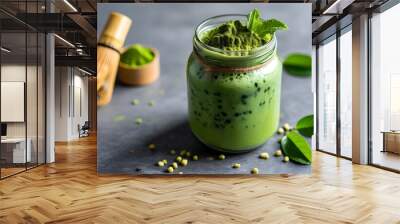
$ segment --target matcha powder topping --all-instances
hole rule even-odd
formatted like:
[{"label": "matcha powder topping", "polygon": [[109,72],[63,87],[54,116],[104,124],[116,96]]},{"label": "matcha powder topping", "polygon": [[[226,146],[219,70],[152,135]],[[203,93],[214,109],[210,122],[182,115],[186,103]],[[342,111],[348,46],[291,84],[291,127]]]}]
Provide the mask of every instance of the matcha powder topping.
[{"label": "matcha powder topping", "polygon": [[269,36],[266,38],[261,38],[256,34],[247,29],[240,21],[236,20],[237,21],[231,21],[221,25],[207,32],[203,37],[203,42],[207,45],[225,50],[233,51],[246,50],[250,50],[262,46],[270,40],[271,36]]},{"label": "matcha powder topping", "polygon": [[203,33],[201,36],[201,41],[206,44],[210,46],[224,50],[235,51],[247,50],[251,50],[259,47],[271,41],[273,35],[276,30],[283,30],[287,29],[287,25],[275,19],[265,20],[262,19],[258,10],[255,9],[249,13],[246,26],[241,21],[237,20],[233,21],[229,21]]}]

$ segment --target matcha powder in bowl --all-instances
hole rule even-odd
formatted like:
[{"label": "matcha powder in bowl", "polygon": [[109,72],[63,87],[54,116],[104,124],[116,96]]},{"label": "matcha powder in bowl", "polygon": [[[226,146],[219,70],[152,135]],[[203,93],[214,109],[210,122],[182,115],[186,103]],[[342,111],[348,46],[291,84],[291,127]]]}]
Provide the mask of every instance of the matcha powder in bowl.
[{"label": "matcha powder in bowl", "polygon": [[150,63],[154,58],[155,56],[153,52],[150,48],[147,48],[139,44],[135,44],[131,46],[121,55],[121,57],[120,61],[125,64],[134,67],[136,67]]},{"label": "matcha powder in bowl", "polygon": [[137,85],[146,85],[151,83],[157,80],[159,76],[160,71],[159,53],[156,48],[151,48],[145,47],[139,44],[135,44],[125,49],[125,50],[121,55],[118,76],[120,82],[126,85],[136,86]]}]

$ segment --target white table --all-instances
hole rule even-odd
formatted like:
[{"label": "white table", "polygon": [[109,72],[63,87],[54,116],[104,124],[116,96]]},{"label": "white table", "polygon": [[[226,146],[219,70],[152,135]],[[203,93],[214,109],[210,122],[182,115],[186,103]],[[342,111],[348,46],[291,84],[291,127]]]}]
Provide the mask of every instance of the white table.
[{"label": "white table", "polygon": [[32,143],[30,138],[27,138],[27,143],[26,152],[25,149],[25,138],[4,138],[6,139],[1,139],[1,144],[4,145],[13,145],[13,163],[20,163],[31,162],[31,143]]}]

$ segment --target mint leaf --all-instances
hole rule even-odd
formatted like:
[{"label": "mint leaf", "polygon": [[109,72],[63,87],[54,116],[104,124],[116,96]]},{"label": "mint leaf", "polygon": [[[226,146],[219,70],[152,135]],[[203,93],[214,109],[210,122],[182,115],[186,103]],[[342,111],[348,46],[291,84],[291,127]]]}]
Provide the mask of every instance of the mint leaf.
[{"label": "mint leaf", "polygon": [[270,19],[270,20],[263,21],[260,29],[259,34],[263,36],[268,33],[272,34],[278,30],[285,30],[288,28],[286,24],[278,20],[274,19]]},{"label": "mint leaf", "polygon": [[251,31],[258,35],[259,37],[264,39],[267,42],[271,40],[274,33],[278,30],[285,30],[288,28],[286,24],[276,19],[264,20],[261,18],[260,13],[258,9],[253,9],[248,15],[248,19],[247,28]]},{"label": "mint leaf", "polygon": [[311,164],[312,160],[312,155],[311,148],[305,138],[295,131],[290,131],[287,135],[283,137],[281,143],[284,154],[289,157],[290,160],[297,163],[305,165],[307,165]]},{"label": "mint leaf", "polygon": [[314,124],[314,120],[313,115],[309,115],[302,118],[297,122],[296,127],[296,128],[299,132],[301,134],[306,137],[311,137],[313,134]]},{"label": "mint leaf", "polygon": [[297,76],[301,76],[306,77],[311,76],[312,64],[312,60],[310,55],[299,53],[294,53],[289,55],[288,55],[286,59],[284,60],[283,65],[284,69],[291,75]]},{"label": "mint leaf", "polygon": [[253,9],[248,15],[248,19],[247,28],[252,31],[254,31],[255,28],[259,26],[260,22],[262,22],[262,19],[260,19],[260,13],[258,9]]}]

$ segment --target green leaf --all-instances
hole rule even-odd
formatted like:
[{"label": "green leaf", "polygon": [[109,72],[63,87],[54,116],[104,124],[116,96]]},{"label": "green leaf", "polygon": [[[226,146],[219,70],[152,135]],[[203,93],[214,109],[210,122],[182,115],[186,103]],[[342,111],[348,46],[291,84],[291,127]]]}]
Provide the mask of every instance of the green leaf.
[{"label": "green leaf", "polygon": [[247,28],[252,31],[259,25],[261,19],[260,18],[260,13],[258,9],[253,9],[248,15],[248,19]]},{"label": "green leaf", "polygon": [[301,134],[306,137],[310,137],[313,135],[314,125],[314,119],[313,115],[309,115],[302,118],[297,122],[296,127],[296,128],[299,132]]},{"label": "green leaf", "polygon": [[295,53],[288,55],[288,57],[284,60],[283,65],[284,69],[290,74],[296,76],[301,76],[306,77],[311,76],[311,71],[312,67],[311,56],[306,54],[296,53]]},{"label": "green leaf", "polygon": [[255,33],[261,38],[268,42],[269,41],[271,40],[273,34],[278,30],[285,30],[288,28],[286,24],[276,19],[264,20],[261,18],[260,13],[258,9],[253,9],[248,15],[248,21],[247,26],[248,30],[249,30]]},{"label": "green leaf", "polygon": [[288,28],[286,24],[278,20],[274,19],[270,19],[270,20],[263,21],[257,28],[257,33],[262,37],[263,37],[267,34],[272,34],[276,32],[278,30],[285,30]]},{"label": "green leaf", "polygon": [[287,135],[283,137],[281,143],[282,149],[285,155],[288,156],[291,161],[295,162],[300,164],[307,165],[311,164],[312,160],[312,153],[310,145],[308,143],[305,138],[295,131],[290,131]]}]

